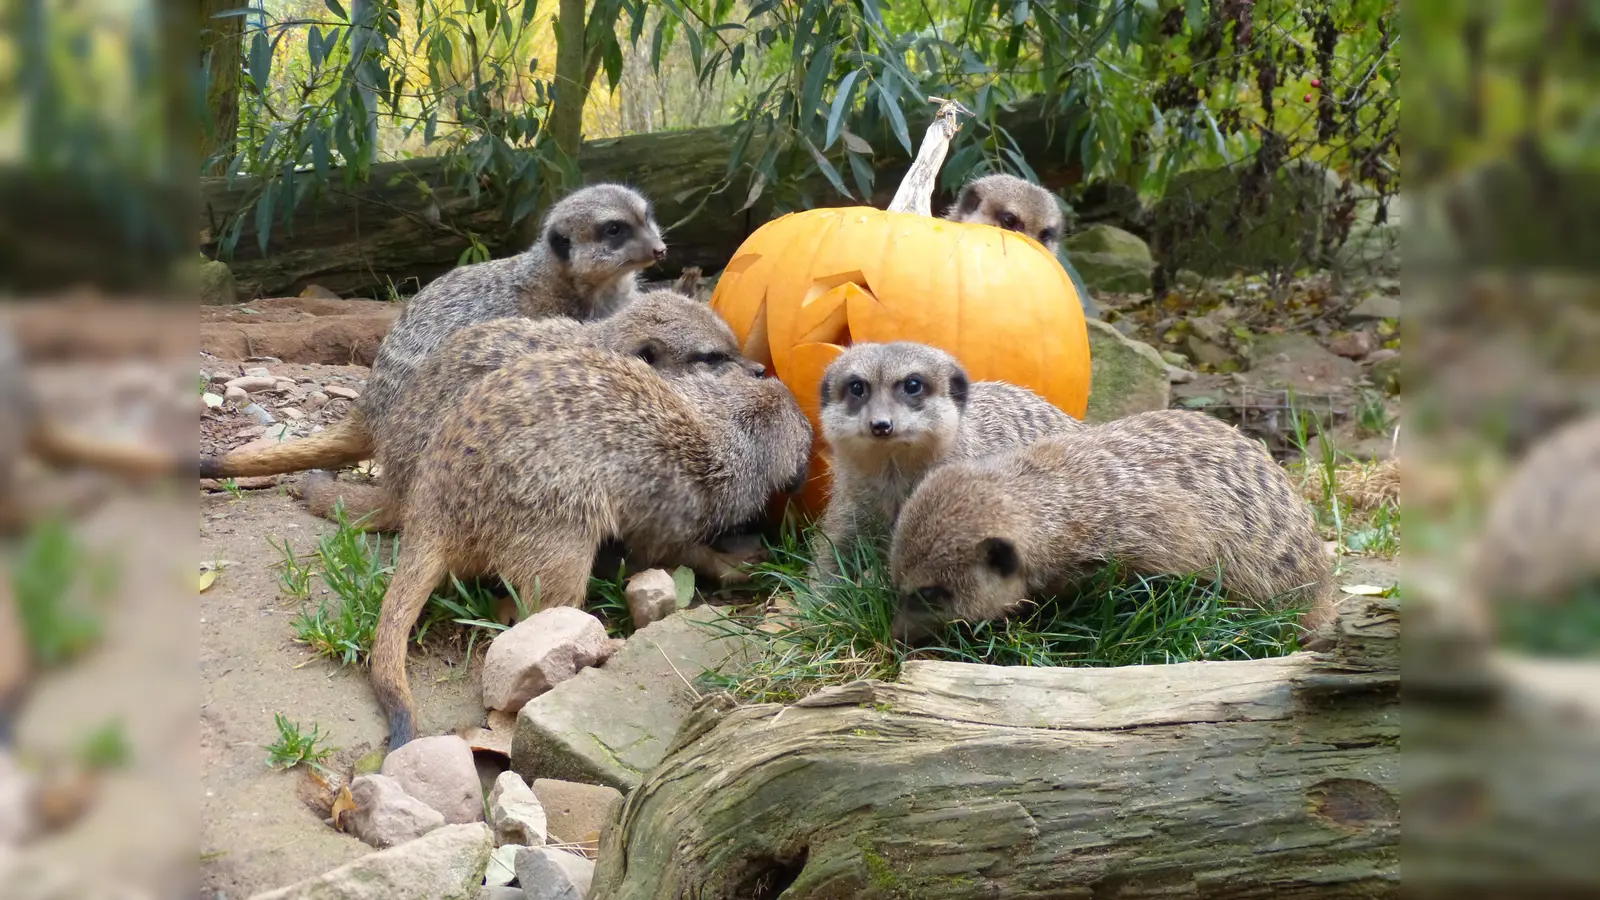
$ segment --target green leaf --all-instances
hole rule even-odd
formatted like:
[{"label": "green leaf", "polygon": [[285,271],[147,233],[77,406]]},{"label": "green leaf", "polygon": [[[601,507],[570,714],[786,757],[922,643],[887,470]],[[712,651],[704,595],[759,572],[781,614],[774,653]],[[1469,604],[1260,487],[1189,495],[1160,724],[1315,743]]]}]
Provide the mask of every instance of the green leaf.
[{"label": "green leaf", "polygon": [[663,18],[656,26],[652,40],[651,55],[652,70],[659,75],[660,71],[660,63],[664,45],[667,21]]},{"label": "green leaf", "polygon": [[523,0],[522,7],[521,24],[524,29],[530,24],[535,17],[538,5],[536,0]]},{"label": "green leaf", "polygon": [[689,27],[686,31],[694,69],[698,75],[702,70],[702,63],[703,49],[701,39],[697,30]]},{"label": "green leaf", "polygon": [[875,172],[864,156],[856,152],[852,152],[847,149],[847,156],[854,180],[864,202],[870,201],[875,178]]},{"label": "green leaf", "polygon": [[824,145],[824,149],[830,148],[838,138],[843,121],[844,112],[850,107],[850,100],[854,85],[863,70],[858,68],[852,71],[843,79],[838,88],[828,120]]},{"label": "green leaf", "polygon": [[269,184],[258,200],[255,210],[255,223],[257,231],[258,246],[263,256],[267,255],[273,216],[273,186]]},{"label": "green leaf", "polygon": [[249,57],[250,74],[258,92],[265,93],[269,85],[271,54],[270,44],[264,31],[257,31],[253,37]]},{"label": "green leaf", "polygon": [[915,151],[912,145],[906,120],[900,108],[898,100],[890,95],[879,82],[877,86],[880,105],[890,121],[891,127],[896,137],[908,153],[914,157]]},{"label": "green leaf", "polygon": [[349,17],[345,10],[338,0],[325,0],[326,5],[336,16],[345,21],[349,21]]},{"label": "green leaf", "polygon": [[746,52],[746,45],[742,42],[735,45],[730,57],[730,74],[735,77],[739,75]]},{"label": "green leaf", "polygon": [[694,570],[687,566],[680,566],[672,573],[676,596],[676,607],[681,610],[687,608],[692,601],[695,593],[696,582]]},{"label": "green leaf", "polygon": [[832,163],[817,149],[815,145],[809,138],[802,135],[801,138],[804,144],[813,157],[819,168],[838,192],[853,199],[853,195],[849,191],[845,185],[840,174]]},{"label": "green leaf", "polygon": [[614,39],[608,39],[603,49],[603,64],[610,87],[615,90],[619,83],[622,76],[623,60],[622,50],[619,42]]},{"label": "green leaf", "polygon": [[1187,0],[1185,18],[1190,30],[1197,33],[1205,26],[1205,0]]},{"label": "green leaf", "polygon": [[1100,5],[1100,0],[1077,0],[1076,4],[1077,10],[1077,16],[1080,27],[1087,30],[1094,27],[1099,17]]},{"label": "green leaf", "polygon": [[1012,23],[1014,27],[1020,27],[1026,24],[1030,11],[1030,4],[1029,0],[1014,0],[1012,10]]},{"label": "green leaf", "polygon": [[312,25],[309,30],[306,43],[308,55],[312,68],[320,67],[324,57],[320,30],[316,25]]},{"label": "green leaf", "polygon": [[800,101],[799,114],[803,126],[809,125],[811,118],[819,109],[822,87],[831,69],[833,58],[833,51],[837,45],[830,44],[814,55],[809,66]]}]

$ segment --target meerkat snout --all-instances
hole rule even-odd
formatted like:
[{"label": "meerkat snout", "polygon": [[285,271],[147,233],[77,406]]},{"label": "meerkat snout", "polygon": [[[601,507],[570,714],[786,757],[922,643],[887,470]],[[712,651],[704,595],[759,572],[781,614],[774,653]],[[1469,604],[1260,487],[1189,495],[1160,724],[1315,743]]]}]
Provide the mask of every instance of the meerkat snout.
[{"label": "meerkat snout", "polygon": [[871,433],[875,436],[880,437],[887,437],[892,435],[894,428],[892,419],[882,418],[884,419],[874,419],[870,424]]}]

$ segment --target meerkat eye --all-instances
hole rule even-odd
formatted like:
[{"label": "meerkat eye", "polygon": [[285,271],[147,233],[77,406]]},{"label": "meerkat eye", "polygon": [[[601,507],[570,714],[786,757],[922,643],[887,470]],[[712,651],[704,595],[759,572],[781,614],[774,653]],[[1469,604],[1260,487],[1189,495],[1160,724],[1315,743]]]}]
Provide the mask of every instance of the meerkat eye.
[{"label": "meerkat eye", "polygon": [[1016,230],[1020,223],[1016,215],[1010,212],[1003,212],[998,216],[998,220],[1001,227],[1008,230]]},{"label": "meerkat eye", "polygon": [[867,386],[864,380],[857,378],[850,380],[847,384],[847,390],[853,396],[858,397],[864,397],[867,392]]},{"label": "meerkat eye", "polygon": [[613,221],[605,224],[603,228],[604,234],[609,237],[615,237],[621,235],[625,229],[624,223]]},{"label": "meerkat eye", "polygon": [[1040,232],[1039,239],[1041,243],[1047,244],[1054,240],[1056,236],[1054,229],[1047,228]]},{"label": "meerkat eye", "polygon": [[924,385],[921,379],[915,376],[906,379],[903,383],[903,389],[907,395],[914,396],[919,395],[923,390]]},{"label": "meerkat eye", "polygon": [[696,354],[691,359],[692,363],[708,365],[722,365],[729,361],[729,357],[725,354],[717,352],[709,352]]}]

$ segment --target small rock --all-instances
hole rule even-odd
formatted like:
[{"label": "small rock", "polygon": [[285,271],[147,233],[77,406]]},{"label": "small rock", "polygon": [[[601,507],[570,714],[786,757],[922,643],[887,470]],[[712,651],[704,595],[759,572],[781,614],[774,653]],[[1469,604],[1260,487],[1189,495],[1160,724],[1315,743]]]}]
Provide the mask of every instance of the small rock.
[{"label": "small rock", "polygon": [[1190,360],[1182,354],[1172,350],[1161,350],[1160,353],[1164,361],[1170,365],[1182,368],[1188,367]]},{"label": "small rock", "polygon": [[[225,395],[220,395],[206,391],[202,396],[204,407],[212,409],[219,408],[225,403]],[[249,395],[243,395],[247,398]]]},{"label": "small rock", "polygon": [[486,708],[510,712],[517,712],[531,699],[550,690],[555,685],[571,678],[581,669],[598,664],[606,658],[608,636],[600,620],[581,610],[569,607],[556,607],[539,612],[496,637],[486,653],[482,676],[482,696]]},{"label": "small rock", "polygon": [[1167,376],[1170,384],[1178,384],[1189,383],[1196,377],[1196,373],[1186,368],[1168,365],[1167,368]]},{"label": "small rock", "polygon": [[408,794],[395,779],[379,774],[356,777],[349,787],[357,808],[351,813],[348,828],[349,832],[375,848],[383,849],[405,843],[444,825],[444,818],[440,812]]},{"label": "small rock", "polygon": [[274,392],[285,393],[294,391],[298,386],[297,382],[290,379],[277,378],[273,389]]},{"label": "small rock", "polygon": [[265,367],[251,367],[243,370],[242,374],[244,377],[263,378],[268,378],[272,377],[270,371]]},{"label": "small rock", "polygon": [[264,426],[275,424],[276,420],[268,410],[258,403],[252,401],[244,405],[240,411],[260,424]]},{"label": "small rock", "polygon": [[278,408],[278,414],[291,421],[300,421],[304,420],[306,416],[304,412],[296,408],[290,407]]},{"label": "small rock", "polygon": [[546,813],[538,798],[519,775],[511,770],[498,775],[489,796],[489,820],[495,831],[497,843],[502,845],[513,844],[532,847],[545,845],[548,839],[548,829]]},{"label": "small rock", "polygon": [[1329,349],[1334,353],[1340,356],[1354,359],[1366,356],[1372,349],[1372,337],[1367,331],[1354,331],[1339,336],[1329,343]]},{"label": "small rock", "polygon": [[671,574],[661,569],[649,569],[636,574],[628,580],[625,595],[635,628],[640,628],[666,617],[676,610],[676,584]]},{"label": "small rock", "polygon": [[613,805],[622,802],[622,793],[612,787],[549,779],[535,779],[531,789],[540,802],[549,824],[548,843],[579,844],[594,840],[610,817]]},{"label": "small rock", "polygon": [[1141,412],[1167,408],[1170,398],[1167,364],[1153,347],[1124,336],[1113,327],[1097,320],[1087,320],[1091,366],[1091,384],[1086,421],[1104,422]]},{"label": "small rock", "polygon": [[527,900],[586,900],[594,874],[594,863],[585,857],[548,847],[525,849],[516,856],[516,872],[518,882]]},{"label": "small rock", "polygon": [[330,399],[329,395],[321,391],[316,391],[309,394],[305,400],[305,405],[310,409],[314,411],[319,410],[327,404]]},{"label": "small rock", "polygon": [[353,401],[359,399],[362,394],[358,391],[337,385],[328,385],[323,390],[329,397]]},{"label": "small rock", "polygon": [[1205,340],[1196,335],[1190,335],[1185,342],[1191,356],[1197,364],[1220,367],[1236,360],[1225,348]]},{"label": "small rock", "polygon": [[246,375],[227,381],[226,388],[231,389],[236,387],[248,393],[253,393],[267,391],[274,389],[278,381],[270,376],[250,376]]},{"label": "small rock", "polygon": [[240,406],[247,405],[250,401],[249,393],[241,387],[235,386],[226,387],[224,396],[226,401],[231,404]]},{"label": "small rock", "polygon": [[492,849],[492,834],[485,824],[445,825],[405,844],[365,855],[333,870],[280,889],[254,895],[251,900],[451,900],[478,900]]},{"label": "small rock", "polygon": [[485,885],[490,887],[507,886],[518,879],[515,864],[517,854],[530,848],[512,844],[507,844],[498,847],[493,851],[485,874]]},{"label": "small rock", "polygon": [[237,302],[237,285],[233,274],[225,262],[213,260],[202,260],[198,267],[196,282],[201,305],[231,305]]},{"label": "small rock", "polygon": [[484,819],[484,806],[476,768],[471,750],[465,741],[455,735],[442,735],[415,739],[387,755],[380,770],[382,774],[394,779],[405,792],[441,813],[447,824],[479,822]]},{"label": "small rock", "polygon": [[1149,247],[1143,240],[1128,232],[1110,225],[1101,224],[1092,226],[1063,240],[1063,248],[1088,287],[1095,292],[1139,293],[1150,291],[1153,262]]},{"label": "small rock", "polygon": [[1180,287],[1191,290],[1199,288],[1204,285],[1204,278],[1201,274],[1190,269],[1180,269],[1175,273],[1174,282]]},{"label": "small rock", "polygon": [[1346,314],[1345,318],[1352,321],[1368,321],[1386,319],[1398,319],[1401,315],[1401,303],[1398,298],[1379,294],[1374,294],[1366,297]]},{"label": "small rock", "polygon": [[286,423],[280,423],[265,427],[263,434],[263,438],[279,441],[287,440],[290,436],[290,426]]},{"label": "small rock", "polygon": [[233,439],[254,440],[260,438],[266,433],[266,426],[262,425],[256,425],[241,429],[232,435]]}]

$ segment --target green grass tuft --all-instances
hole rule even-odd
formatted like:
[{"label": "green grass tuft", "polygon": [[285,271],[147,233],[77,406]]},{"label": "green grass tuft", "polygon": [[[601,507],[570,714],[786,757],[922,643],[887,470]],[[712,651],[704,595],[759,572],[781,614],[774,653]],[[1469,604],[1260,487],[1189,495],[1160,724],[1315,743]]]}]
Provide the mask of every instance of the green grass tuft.
[{"label": "green grass tuft", "polygon": [[300,723],[287,720],[281,713],[274,713],[274,719],[279,735],[277,740],[266,746],[269,766],[286,770],[303,763],[319,768],[321,763],[334,753],[336,748],[316,746],[327,737],[320,732],[320,726],[314,723],[310,735],[302,734]]},{"label": "green grass tuft", "polygon": [[35,659],[43,666],[53,666],[70,660],[99,641],[104,627],[100,610],[87,601],[81,580],[87,578],[88,593],[104,596],[116,585],[108,560],[92,559],[68,524],[50,518],[33,526],[24,540],[11,575],[22,628]]},{"label": "green grass tuft", "polygon": [[829,585],[814,588],[804,577],[808,561],[800,530],[787,522],[782,536],[769,544],[770,559],[757,570],[758,581],[792,604],[790,628],[766,635],[766,652],[745,668],[709,676],[711,683],[752,702],[790,702],[820,688],[861,678],[894,679],[907,659],[935,659],[1001,665],[1056,666],[1114,666],[1281,656],[1297,650],[1303,606],[1269,611],[1230,597],[1208,575],[1151,578],[1125,575],[1112,566],[1079,586],[1071,595],[1047,600],[1021,615],[998,621],[949,624],[915,650],[892,639],[891,626],[899,603],[878,550],[869,542],[834,551],[844,577]]}]

